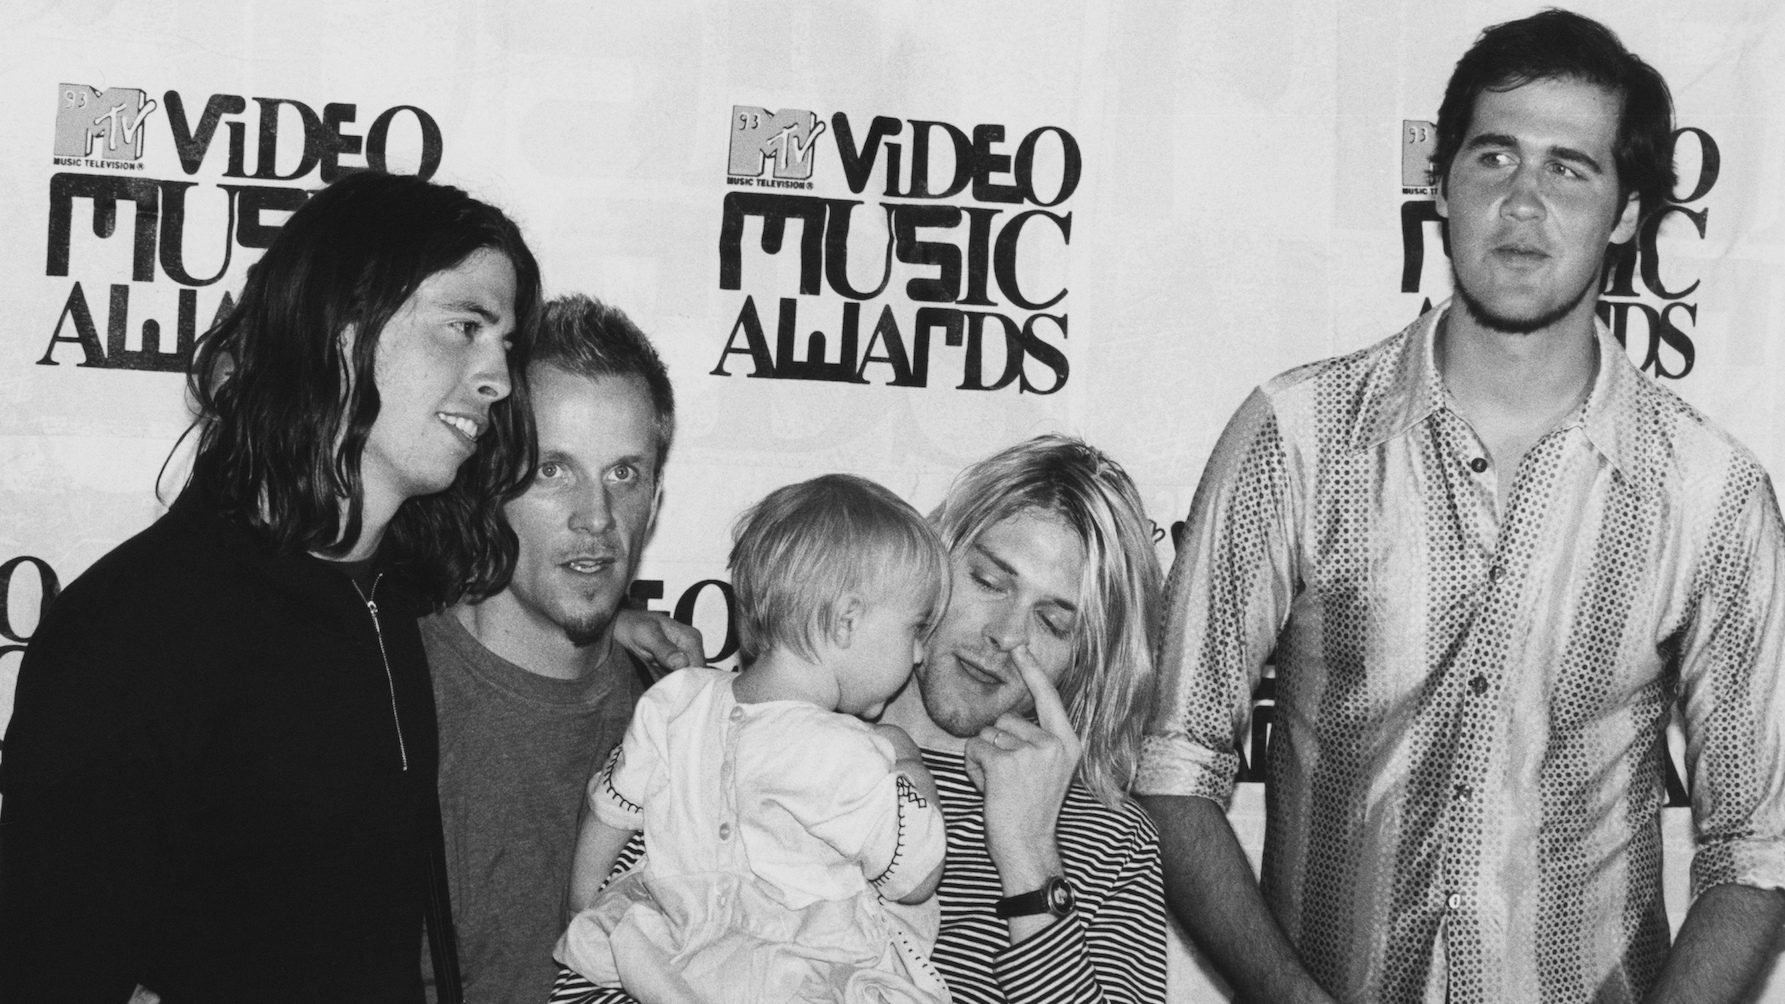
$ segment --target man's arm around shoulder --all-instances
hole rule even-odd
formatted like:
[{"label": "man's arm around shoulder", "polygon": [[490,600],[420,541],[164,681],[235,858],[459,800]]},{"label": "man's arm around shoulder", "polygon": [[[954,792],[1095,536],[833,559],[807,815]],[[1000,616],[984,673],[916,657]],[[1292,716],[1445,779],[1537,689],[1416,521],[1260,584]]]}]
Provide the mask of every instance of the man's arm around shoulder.
[{"label": "man's arm around shoulder", "polygon": [[1288,938],[1269,911],[1251,867],[1220,804],[1198,796],[1149,795],[1139,797],[1159,828],[1167,904],[1194,940],[1236,992],[1238,1000],[1263,1004],[1331,1004],[1333,999],[1307,973]]}]

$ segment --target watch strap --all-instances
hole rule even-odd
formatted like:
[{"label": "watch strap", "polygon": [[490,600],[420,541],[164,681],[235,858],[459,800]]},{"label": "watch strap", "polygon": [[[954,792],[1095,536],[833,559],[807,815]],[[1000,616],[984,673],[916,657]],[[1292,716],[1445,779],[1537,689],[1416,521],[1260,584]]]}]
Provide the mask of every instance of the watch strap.
[{"label": "watch strap", "polygon": [[999,899],[995,907],[997,917],[1008,919],[1018,917],[1046,914],[1062,918],[1074,908],[1075,900],[1071,887],[1061,876],[1050,877],[1038,890]]}]

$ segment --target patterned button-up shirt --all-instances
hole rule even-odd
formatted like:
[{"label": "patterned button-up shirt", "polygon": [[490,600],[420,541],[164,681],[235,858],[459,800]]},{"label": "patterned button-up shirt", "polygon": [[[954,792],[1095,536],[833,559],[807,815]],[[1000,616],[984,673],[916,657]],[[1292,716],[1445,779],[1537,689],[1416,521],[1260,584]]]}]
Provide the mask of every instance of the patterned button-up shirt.
[{"label": "patterned button-up shirt", "polygon": [[[1785,701],[1777,671],[1785,653],[1784,534],[1770,480],[1753,456],[1671,393],[1642,377],[1601,327],[1597,376],[1581,410],[1534,445],[1514,472],[1494,470],[1478,437],[1451,406],[1431,353],[1441,307],[1384,343],[1283,374],[1252,395],[1231,421],[1205,471],[1171,574],[1160,693],[1135,791],[1229,799],[1255,687],[1267,662],[1276,665],[1276,721],[1268,753],[1263,892],[1313,975],[1344,1001],[1636,1001],[1654,980],[1669,948],[1660,867],[1667,723],[1681,710],[1698,847],[1691,871],[1695,893],[1724,882],[1785,889]],[[1515,477],[1502,510],[1496,478]]]}]

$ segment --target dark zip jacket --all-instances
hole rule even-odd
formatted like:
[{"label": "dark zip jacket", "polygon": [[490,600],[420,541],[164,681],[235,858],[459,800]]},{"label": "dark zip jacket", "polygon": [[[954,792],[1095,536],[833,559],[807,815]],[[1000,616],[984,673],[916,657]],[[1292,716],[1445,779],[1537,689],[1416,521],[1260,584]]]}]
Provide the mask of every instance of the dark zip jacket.
[{"label": "dark zip jacket", "polygon": [[389,571],[378,576],[368,604],[353,579],[310,555],[277,556],[254,531],[222,520],[197,487],[189,487],[160,520],[98,561],[58,597],[25,651],[0,764],[0,1001],[125,1003],[139,982],[171,1004],[256,1001],[419,1001],[426,856],[438,838],[436,718],[412,597]]}]

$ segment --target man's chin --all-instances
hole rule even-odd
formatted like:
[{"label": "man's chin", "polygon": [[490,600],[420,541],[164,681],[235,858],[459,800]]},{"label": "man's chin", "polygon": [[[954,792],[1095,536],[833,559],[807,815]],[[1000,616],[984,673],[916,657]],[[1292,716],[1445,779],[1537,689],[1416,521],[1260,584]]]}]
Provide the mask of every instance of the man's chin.
[{"label": "man's chin", "polygon": [[584,648],[599,641],[606,635],[611,623],[611,619],[597,623],[592,622],[563,625],[564,634],[575,648]]},{"label": "man's chin", "polygon": [[1477,297],[1453,273],[1453,281],[1456,297],[1472,320],[1483,328],[1506,334],[1528,334],[1549,328],[1572,313],[1593,288],[1586,285],[1573,297],[1556,304],[1518,309],[1487,302]]},{"label": "man's chin", "polygon": [[574,615],[562,615],[554,620],[574,647],[583,648],[598,642],[607,635],[620,606],[616,602],[600,609],[582,611]]},{"label": "man's chin", "polygon": [[1002,712],[971,705],[958,699],[951,700],[951,695],[942,693],[940,688],[920,684],[920,692],[926,713],[933,723],[943,731],[957,738],[966,739],[976,736],[987,726],[993,724]]}]

